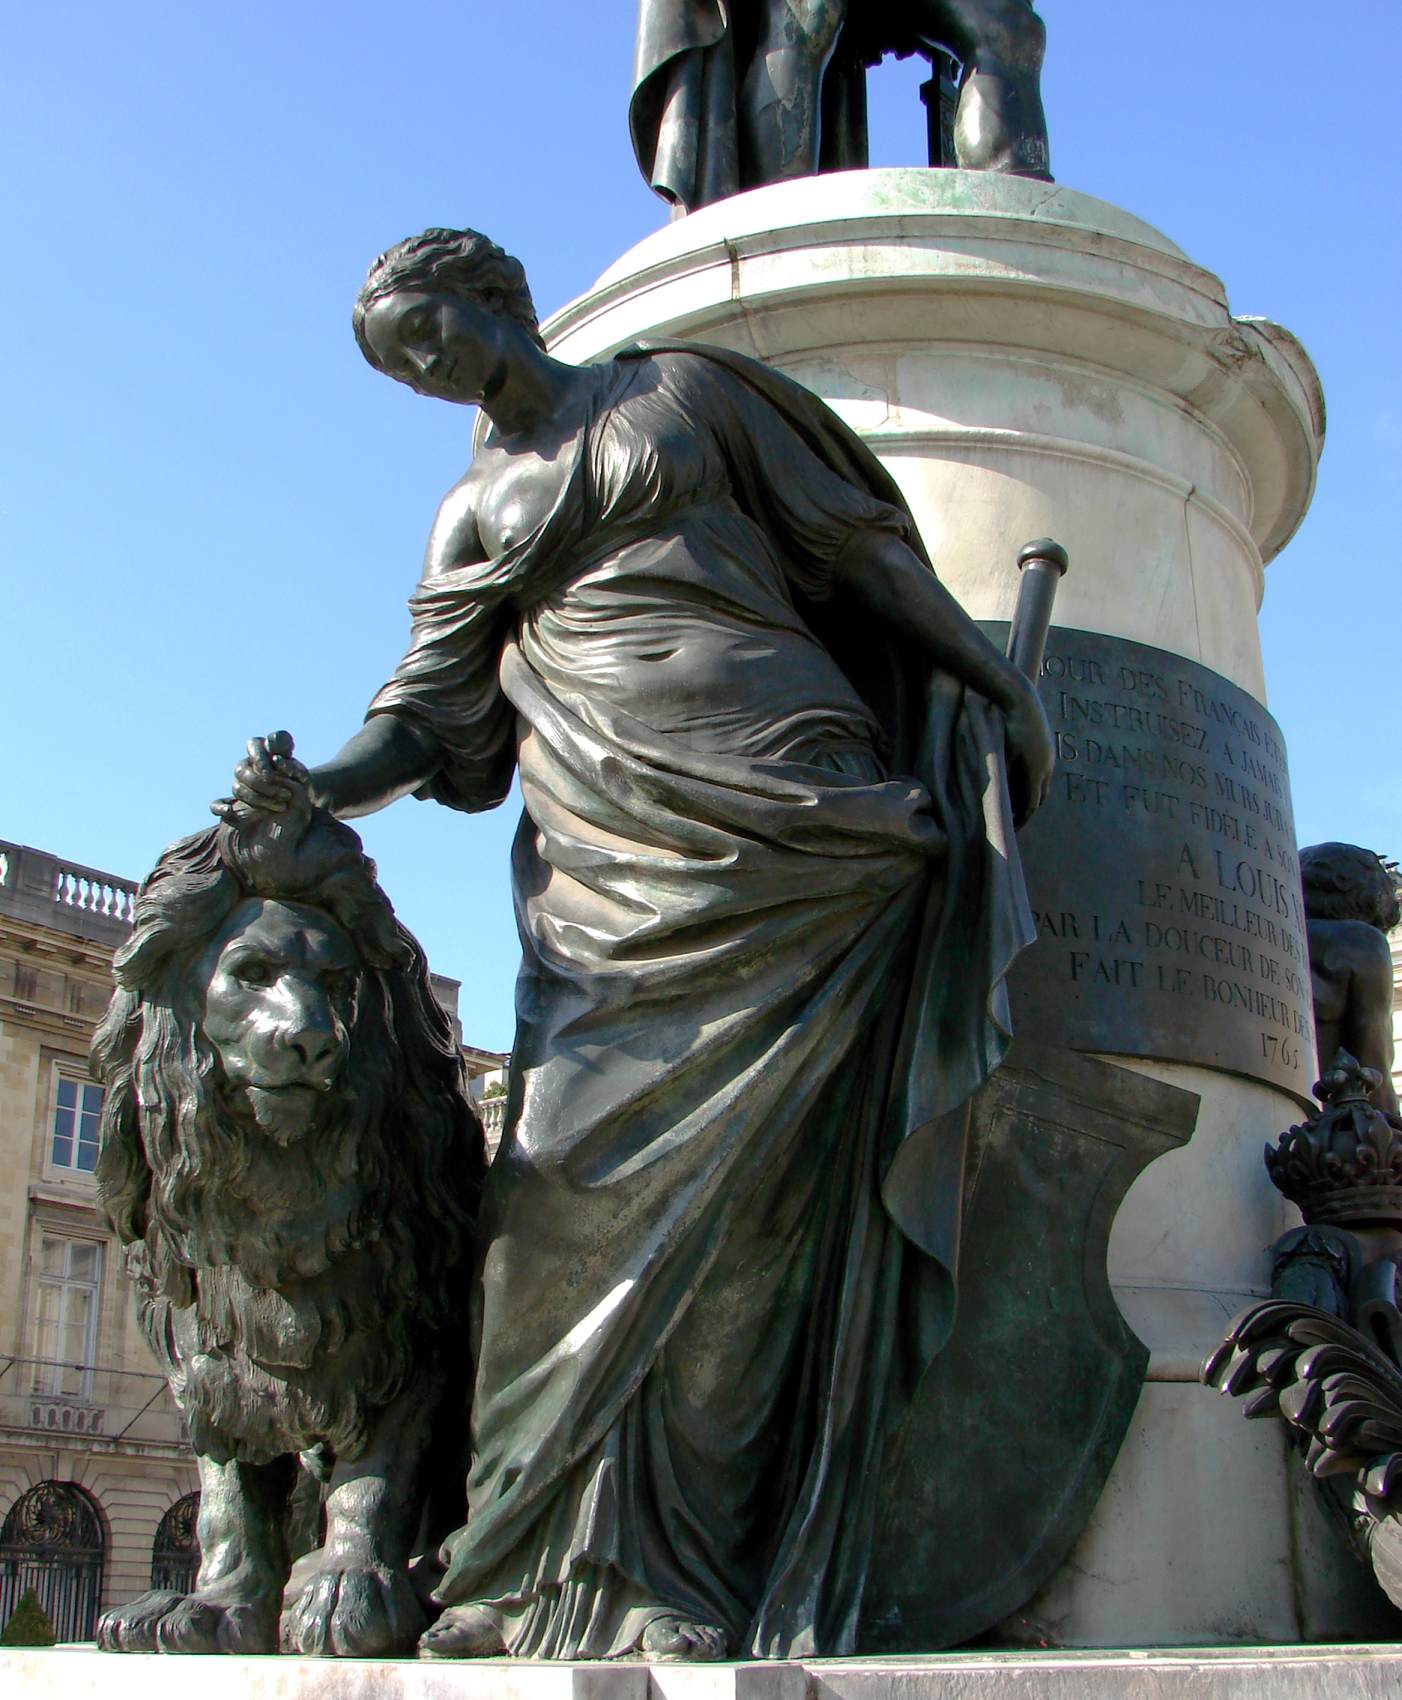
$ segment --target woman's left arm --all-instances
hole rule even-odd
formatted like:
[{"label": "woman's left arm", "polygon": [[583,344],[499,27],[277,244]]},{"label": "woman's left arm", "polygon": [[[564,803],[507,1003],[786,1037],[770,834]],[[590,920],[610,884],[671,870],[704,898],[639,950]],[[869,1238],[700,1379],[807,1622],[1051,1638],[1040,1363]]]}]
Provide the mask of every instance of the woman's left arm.
[{"label": "woman's left arm", "polygon": [[833,585],[867,609],[878,620],[917,645],[933,664],[1001,708],[1004,716],[1015,808],[1020,824],[1045,800],[1054,765],[1054,746],[1051,731],[1034,685],[988,640],[933,573],[895,532],[874,529],[858,532],[833,563]]}]

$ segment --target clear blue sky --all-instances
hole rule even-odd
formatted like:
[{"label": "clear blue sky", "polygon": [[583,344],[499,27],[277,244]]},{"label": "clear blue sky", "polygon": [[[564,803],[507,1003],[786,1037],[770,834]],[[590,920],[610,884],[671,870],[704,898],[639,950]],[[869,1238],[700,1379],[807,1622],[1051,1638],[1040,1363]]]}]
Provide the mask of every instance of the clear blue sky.
[{"label": "clear blue sky", "polygon": [[[4,589],[0,835],[131,876],[145,872],[164,843],[200,826],[249,733],[287,725],[311,761],[338,748],[403,646],[408,595],[437,500],[467,464],[471,416],[387,383],[362,363],[348,331],[349,303],[377,250],[431,223],[473,224],[526,261],[543,314],[580,292],[664,215],[635,172],[627,136],[633,0],[593,5],[251,0],[233,6],[150,0],[49,0],[9,14],[0,113],[9,189],[3,228],[8,393],[0,418],[0,552]],[[1337,48],[1303,0],[1189,0],[1163,7],[1112,0],[1043,0],[1050,37],[1046,90],[1056,177],[1151,221],[1226,281],[1235,311],[1277,318],[1302,338],[1323,373],[1331,420],[1318,497],[1301,534],[1268,573],[1263,629],[1272,707],[1288,738],[1301,841],[1338,836],[1402,854],[1393,672],[1402,424],[1396,104],[1402,37],[1399,0],[1353,0]],[[440,970],[461,977],[467,1037],[508,1047],[516,950],[506,863],[517,805],[474,818],[407,801],[362,826],[387,888]],[[874,164],[919,163],[923,137],[914,66],[890,66],[873,81]]]}]

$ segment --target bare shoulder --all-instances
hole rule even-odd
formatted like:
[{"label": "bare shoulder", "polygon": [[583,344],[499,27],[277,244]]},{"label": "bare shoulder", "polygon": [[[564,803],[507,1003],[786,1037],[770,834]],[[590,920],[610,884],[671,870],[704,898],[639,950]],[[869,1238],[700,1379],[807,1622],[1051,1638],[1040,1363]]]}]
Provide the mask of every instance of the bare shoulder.
[{"label": "bare shoulder", "polygon": [[1392,982],[1393,961],[1388,939],[1379,929],[1366,922],[1351,920],[1312,920],[1307,924],[1311,958],[1322,962],[1331,974],[1347,973],[1374,983]]},{"label": "bare shoulder", "polygon": [[424,564],[424,577],[432,577],[484,560],[478,517],[480,493],[484,481],[477,461],[442,499],[431,531]]}]

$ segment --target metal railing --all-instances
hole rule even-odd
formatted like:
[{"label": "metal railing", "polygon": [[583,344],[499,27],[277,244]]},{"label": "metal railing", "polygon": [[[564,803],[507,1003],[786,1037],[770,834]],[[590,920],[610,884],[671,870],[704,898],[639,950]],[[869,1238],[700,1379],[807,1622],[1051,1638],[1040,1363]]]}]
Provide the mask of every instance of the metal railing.
[{"label": "metal railing", "polygon": [[60,1641],[89,1640],[94,1636],[102,1591],[106,1543],[99,1504],[88,1491],[76,1483],[48,1480],[36,1484],[11,1506],[0,1529],[0,1624],[7,1624],[27,1592],[33,1591]]}]

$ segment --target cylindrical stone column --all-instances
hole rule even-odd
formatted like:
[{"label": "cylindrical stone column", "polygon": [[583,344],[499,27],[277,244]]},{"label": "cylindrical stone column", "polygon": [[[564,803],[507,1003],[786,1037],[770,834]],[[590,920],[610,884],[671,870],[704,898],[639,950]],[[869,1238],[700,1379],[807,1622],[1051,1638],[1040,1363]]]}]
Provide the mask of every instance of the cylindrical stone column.
[{"label": "cylindrical stone column", "polygon": [[648,237],[544,327],[553,353],[583,363],[652,337],[713,343],[754,355],[817,392],[862,435],[903,488],[945,585],[1001,639],[1017,598],[1019,548],[1050,536],[1071,553],[1042,667],[1042,691],[1061,746],[1057,794],[1026,835],[1030,885],[1042,930],[1014,1002],[1031,1036],[1069,1044],[1200,1093],[1203,1105],[1192,1141],[1145,1172],[1116,1219],[1109,1269],[1123,1312],[1152,1352],[1148,1385],[1108,1488],[1070,1563],[1006,1630],[1009,1636],[1078,1645],[1310,1639],[1367,1632],[1373,1606],[1311,1498],[1289,1472],[1280,1424],[1249,1424],[1195,1379],[1233,1312],[1269,1290],[1266,1250],[1291,1219],[1262,1169],[1261,1147],[1299,1116],[1315,1072],[1285,755],[1267,712],[1257,622],[1264,568],[1299,525],[1311,498],[1325,420],[1319,380],[1299,342],[1270,322],[1232,317],[1221,282],[1129,213],[1057,185],[962,171],[875,170],[769,186],[702,210]]}]

